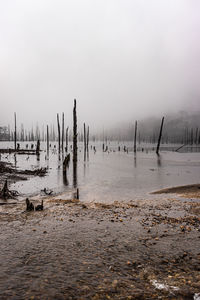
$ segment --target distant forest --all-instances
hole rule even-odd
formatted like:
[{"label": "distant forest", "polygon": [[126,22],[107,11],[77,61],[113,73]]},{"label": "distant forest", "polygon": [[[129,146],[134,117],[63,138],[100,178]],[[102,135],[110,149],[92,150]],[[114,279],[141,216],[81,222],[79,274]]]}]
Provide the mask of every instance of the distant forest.
[{"label": "distant forest", "polygon": [[[191,113],[191,112],[182,111],[169,115],[165,115],[162,138],[162,143],[177,143],[193,145],[193,144],[200,145],[200,111]],[[104,141],[133,141],[135,128],[135,120],[132,122],[128,122],[114,126],[113,128],[105,128],[98,132],[94,132],[92,126],[90,128],[90,140],[94,142],[99,140]],[[137,143],[156,143],[157,141],[161,122],[161,118],[152,117],[141,120],[137,119]],[[46,141],[46,126],[42,126],[41,128],[37,125],[30,130],[26,130],[23,124],[17,124],[17,141],[35,141],[37,140]],[[14,141],[14,131],[10,130],[10,126],[0,126],[0,141]],[[58,137],[57,130],[57,126],[53,125],[49,125],[49,137],[51,141],[57,141]],[[83,127],[79,126],[78,131],[78,140],[83,142]],[[72,141],[72,130],[69,129],[69,141]]]}]

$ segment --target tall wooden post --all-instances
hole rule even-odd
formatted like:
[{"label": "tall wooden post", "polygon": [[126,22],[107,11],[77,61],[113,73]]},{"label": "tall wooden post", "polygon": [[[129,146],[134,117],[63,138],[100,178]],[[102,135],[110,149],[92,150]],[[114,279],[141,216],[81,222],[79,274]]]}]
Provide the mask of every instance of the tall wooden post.
[{"label": "tall wooden post", "polygon": [[16,152],[17,146],[16,148],[17,138],[17,133],[16,120],[16,113],[15,111],[14,116],[15,127],[14,136],[14,148]]},{"label": "tall wooden post", "polygon": [[84,152],[86,152],[86,127],[84,122]]},{"label": "tall wooden post", "polygon": [[60,155],[60,126],[59,119],[59,115],[57,112],[57,119],[58,133],[58,151]]},{"label": "tall wooden post", "polygon": [[164,118],[163,116],[161,123],[160,131],[158,141],[156,152],[158,154],[159,154],[160,142],[161,142],[162,132],[164,120]]},{"label": "tall wooden post", "polygon": [[136,146],[137,132],[137,121],[135,121],[135,128],[134,141],[134,153],[136,153]]},{"label": "tall wooden post", "polygon": [[73,117],[73,184],[75,188],[77,185],[77,122],[76,105],[76,99],[74,99]]},{"label": "tall wooden post", "polygon": [[62,113],[62,153],[64,150],[64,113]]},{"label": "tall wooden post", "polygon": [[67,126],[66,133],[66,152],[68,152],[68,130],[69,128]]},{"label": "tall wooden post", "polygon": [[88,153],[89,147],[89,127],[88,125],[87,132],[87,142],[86,147]]},{"label": "tall wooden post", "polygon": [[76,105],[76,99],[74,99],[73,117],[73,161],[76,162],[77,162],[77,120]]},{"label": "tall wooden post", "polygon": [[48,124],[47,127],[47,154],[49,157],[49,133]]}]

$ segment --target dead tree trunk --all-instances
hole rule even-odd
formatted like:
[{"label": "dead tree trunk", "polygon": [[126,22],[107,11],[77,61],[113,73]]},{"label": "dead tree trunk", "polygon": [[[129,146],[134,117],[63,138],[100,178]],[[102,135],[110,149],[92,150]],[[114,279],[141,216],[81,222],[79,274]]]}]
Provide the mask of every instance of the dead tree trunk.
[{"label": "dead tree trunk", "polygon": [[48,124],[47,127],[47,154],[49,157],[49,133]]},{"label": "dead tree trunk", "polygon": [[16,152],[17,146],[16,148],[17,138],[17,134],[16,121],[16,113],[14,113],[14,119],[15,125],[14,138],[14,148]]},{"label": "dead tree trunk", "polygon": [[36,149],[36,155],[39,156],[40,154],[40,141],[38,139]]},{"label": "dead tree trunk", "polygon": [[86,127],[84,122],[84,152],[86,152]]},{"label": "dead tree trunk", "polygon": [[63,172],[66,172],[68,165],[69,167],[70,158],[70,154],[71,153],[67,154],[63,162]]},{"label": "dead tree trunk", "polygon": [[89,127],[88,125],[87,132],[87,140],[86,147],[88,153],[89,150]]},{"label": "dead tree trunk", "polygon": [[68,130],[69,128],[67,126],[66,133],[66,152],[68,152]]},{"label": "dead tree trunk", "polygon": [[59,119],[59,115],[57,112],[57,119],[58,133],[58,151],[60,155],[60,126]]},{"label": "dead tree trunk", "polygon": [[135,121],[135,129],[134,142],[134,153],[136,153],[136,146],[137,132],[137,121]]},{"label": "dead tree trunk", "polygon": [[76,105],[76,99],[74,99],[73,117],[73,184],[75,188],[77,185],[77,122]]},{"label": "dead tree trunk", "polygon": [[74,99],[73,117],[73,160],[76,164],[77,160],[77,121],[76,106],[76,99]]},{"label": "dead tree trunk", "polygon": [[64,150],[64,113],[62,113],[62,153]]},{"label": "dead tree trunk", "polygon": [[160,131],[158,141],[156,152],[158,154],[159,154],[160,142],[161,142],[162,132],[164,120],[164,118],[163,116],[161,123]]}]

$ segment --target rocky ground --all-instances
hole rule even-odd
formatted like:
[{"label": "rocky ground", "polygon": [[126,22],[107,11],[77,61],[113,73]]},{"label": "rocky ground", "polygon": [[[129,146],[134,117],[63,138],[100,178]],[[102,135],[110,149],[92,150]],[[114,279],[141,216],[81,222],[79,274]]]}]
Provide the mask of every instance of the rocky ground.
[{"label": "rocky ground", "polygon": [[[78,200],[58,196],[44,197],[44,211],[25,212],[25,201],[20,201],[16,204],[6,205],[1,206],[0,215],[0,224],[1,228],[0,239],[0,299],[141,299],[200,299],[200,203],[198,199],[194,201],[189,198],[181,198],[166,194],[161,196],[155,195],[155,200],[134,200],[124,204],[116,202],[109,205],[98,203],[83,203]],[[31,199],[34,204],[39,203],[42,199]]]}]

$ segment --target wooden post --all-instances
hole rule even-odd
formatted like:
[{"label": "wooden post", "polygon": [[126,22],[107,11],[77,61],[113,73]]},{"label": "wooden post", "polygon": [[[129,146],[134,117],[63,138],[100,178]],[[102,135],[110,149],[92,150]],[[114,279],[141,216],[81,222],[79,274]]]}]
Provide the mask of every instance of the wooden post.
[{"label": "wooden post", "polygon": [[136,153],[136,146],[137,132],[137,121],[135,121],[135,129],[134,142],[134,153]]},{"label": "wooden post", "polygon": [[40,140],[37,141],[36,151],[36,155],[39,156],[40,154]]},{"label": "wooden post", "polygon": [[62,113],[62,153],[64,150],[64,113]]},{"label": "wooden post", "polygon": [[77,185],[77,122],[76,105],[76,99],[74,99],[73,117],[73,184],[75,188]]},{"label": "wooden post", "polygon": [[86,127],[84,122],[84,152],[86,152]]},{"label": "wooden post", "polygon": [[49,157],[49,133],[48,124],[47,127],[47,154]]},{"label": "wooden post", "polygon": [[60,126],[59,119],[59,115],[57,112],[57,119],[58,133],[58,151],[60,155]]},{"label": "wooden post", "polygon": [[73,160],[76,164],[77,160],[77,121],[76,106],[76,99],[74,99],[73,117]]},{"label": "wooden post", "polygon": [[68,130],[69,128],[67,126],[66,133],[66,152],[68,152]]},{"label": "wooden post", "polygon": [[14,119],[15,125],[14,138],[14,148],[16,152],[16,150],[17,146],[16,148],[17,138],[17,134],[16,121],[16,113],[14,113]]},{"label": "wooden post", "polygon": [[87,132],[87,140],[86,147],[88,153],[89,150],[89,127],[88,125]]},{"label": "wooden post", "polygon": [[161,142],[162,132],[164,120],[164,118],[163,116],[161,123],[160,131],[158,141],[156,152],[158,154],[159,154],[160,142]]}]

